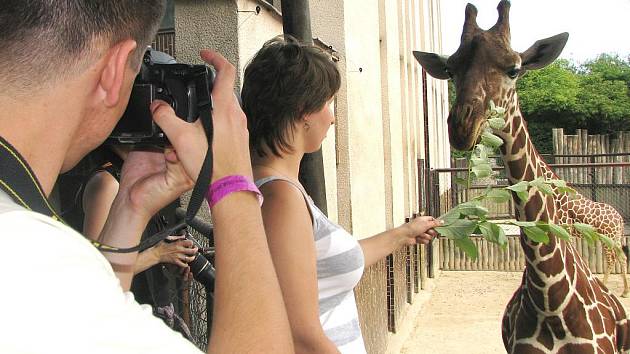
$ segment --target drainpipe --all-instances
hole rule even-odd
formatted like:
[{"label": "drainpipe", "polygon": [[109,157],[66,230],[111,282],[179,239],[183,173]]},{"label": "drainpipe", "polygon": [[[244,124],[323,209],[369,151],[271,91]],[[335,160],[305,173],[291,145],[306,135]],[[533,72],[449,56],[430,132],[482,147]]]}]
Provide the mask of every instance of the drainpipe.
[{"label": "drainpipe", "polygon": [[[317,206],[327,215],[327,205],[322,153],[321,149],[316,152],[304,155],[300,166],[299,177],[300,181]],[[283,0],[281,4],[284,34],[288,34],[296,38],[306,44],[313,44],[308,0]]]}]

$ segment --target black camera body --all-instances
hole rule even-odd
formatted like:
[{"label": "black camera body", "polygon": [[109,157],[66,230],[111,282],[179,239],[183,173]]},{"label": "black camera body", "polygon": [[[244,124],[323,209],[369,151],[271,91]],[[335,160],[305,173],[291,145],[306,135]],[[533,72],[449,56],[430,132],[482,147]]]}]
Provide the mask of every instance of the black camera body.
[{"label": "black camera body", "polygon": [[188,122],[192,122],[198,119],[200,109],[211,109],[211,95],[214,72],[208,67],[204,65],[197,65],[170,63],[158,63],[151,54],[159,53],[167,57],[167,55],[153,50],[149,50],[145,53],[140,71],[135,80],[128,105],[122,117],[108,138],[108,144],[131,144],[164,146],[169,144],[167,137],[152,119],[150,108],[151,103],[155,100],[162,100],[170,104],[179,118]]}]

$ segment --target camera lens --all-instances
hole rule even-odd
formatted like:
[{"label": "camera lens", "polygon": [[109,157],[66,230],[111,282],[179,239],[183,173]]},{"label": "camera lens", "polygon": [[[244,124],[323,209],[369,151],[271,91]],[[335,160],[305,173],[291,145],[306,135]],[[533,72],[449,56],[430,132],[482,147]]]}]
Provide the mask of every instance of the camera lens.
[{"label": "camera lens", "polygon": [[212,292],[214,290],[215,272],[214,268],[210,262],[201,253],[197,253],[195,257],[192,261],[188,263],[192,272],[194,279],[204,285],[208,291]]}]

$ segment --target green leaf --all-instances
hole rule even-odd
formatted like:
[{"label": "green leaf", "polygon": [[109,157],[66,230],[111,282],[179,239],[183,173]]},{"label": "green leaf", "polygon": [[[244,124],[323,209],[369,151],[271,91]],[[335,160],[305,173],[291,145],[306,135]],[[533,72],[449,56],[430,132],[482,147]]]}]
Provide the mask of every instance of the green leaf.
[{"label": "green leaf", "polygon": [[529,187],[529,183],[526,181],[522,181],[515,184],[504,188],[511,190],[515,192],[520,192],[527,191]]},{"label": "green leaf", "polygon": [[447,225],[451,224],[454,222],[459,219],[460,219],[461,214],[459,212],[456,208],[454,208],[450,210],[445,214],[439,217],[439,219],[443,220],[446,226]]},{"label": "green leaf", "polygon": [[550,183],[557,187],[567,187],[566,181],[559,179],[552,179],[547,182]]},{"label": "green leaf", "polygon": [[479,228],[482,234],[488,241],[499,244],[499,245],[504,246],[507,242],[507,238],[503,229],[499,225],[489,222],[484,222],[479,224]]},{"label": "green leaf", "polygon": [[551,195],[553,194],[553,190],[549,184],[545,181],[543,177],[539,177],[529,182],[529,185],[536,188],[542,193],[546,195]]},{"label": "green leaf", "polygon": [[469,216],[472,215],[480,217],[485,217],[488,213],[488,209],[482,206],[477,202],[465,202],[467,203],[462,203],[457,206],[457,210],[463,215]]},{"label": "green leaf", "polygon": [[571,187],[558,187],[558,192],[561,193],[565,193],[570,195],[574,195],[576,192],[576,190]]},{"label": "green leaf", "polygon": [[524,202],[529,199],[529,193],[527,191],[524,191],[520,192],[516,192],[517,195],[521,202]]},{"label": "green leaf", "polygon": [[593,226],[587,224],[579,223],[574,223],[573,226],[575,230],[582,234],[589,244],[593,244],[596,239],[597,239],[599,235]]},{"label": "green leaf", "polygon": [[509,191],[505,190],[506,189],[493,188],[486,194],[486,198],[496,203],[503,203],[507,202],[511,199],[511,195]]},{"label": "green leaf", "polygon": [[487,121],[489,122],[489,126],[494,129],[499,130],[503,129],[506,123],[504,119],[500,118],[491,118]]},{"label": "green leaf", "polygon": [[482,157],[473,156],[469,161],[473,167],[476,166],[486,164],[490,165],[487,159],[480,158]]},{"label": "green leaf", "polygon": [[564,228],[558,225],[549,222],[548,227],[550,232],[559,238],[568,241],[571,239],[569,232]]},{"label": "green leaf", "polygon": [[491,101],[490,99],[489,104],[489,109],[490,111],[494,111],[496,108],[495,104],[492,99]]},{"label": "green leaf", "polygon": [[461,249],[465,253],[473,260],[476,260],[478,256],[478,252],[476,247],[474,243],[468,238],[464,238],[462,239],[457,239],[454,241],[455,245]]},{"label": "green leaf", "polygon": [[435,230],[442,235],[446,237],[454,240],[463,239],[469,237],[477,227],[477,223],[474,221],[463,219],[458,219],[447,225],[436,227]]},{"label": "green leaf", "polygon": [[483,132],[481,136],[481,143],[484,145],[489,146],[493,148],[496,148],[502,145],[503,145],[503,140],[499,137],[491,133],[487,132]]},{"label": "green leaf", "polygon": [[601,241],[607,248],[612,249],[616,248],[617,246],[613,240],[606,236],[598,233],[599,238]]},{"label": "green leaf", "polygon": [[475,174],[476,178],[480,178],[479,179],[488,177],[492,174],[492,170],[491,166],[487,163],[483,163],[485,164],[473,165],[471,171]]},{"label": "green leaf", "polygon": [[536,187],[539,191],[546,195],[553,195],[553,190],[551,186],[545,183],[543,183]]},{"label": "green leaf", "polygon": [[539,228],[546,232],[550,232],[561,239],[569,241],[570,239],[570,235],[568,231],[564,228],[561,226],[557,225],[553,223],[549,223],[542,221],[537,221],[536,224]]},{"label": "green leaf", "polygon": [[486,160],[488,159],[489,149],[485,145],[481,144],[476,144],[475,147],[475,151],[477,155],[477,157],[481,159]]},{"label": "green leaf", "polygon": [[523,229],[525,233],[532,241],[537,242],[541,242],[545,244],[549,243],[549,238],[546,232],[537,226],[532,226],[528,227],[524,227]]}]

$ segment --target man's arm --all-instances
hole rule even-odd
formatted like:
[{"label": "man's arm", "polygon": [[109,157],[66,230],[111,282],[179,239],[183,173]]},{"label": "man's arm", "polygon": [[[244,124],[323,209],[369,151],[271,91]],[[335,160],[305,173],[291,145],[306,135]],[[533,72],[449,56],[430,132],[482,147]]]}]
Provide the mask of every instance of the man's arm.
[{"label": "man's arm", "polygon": [[[250,192],[236,192],[225,197],[211,209],[215,230],[214,234],[216,249],[216,272],[213,332],[208,349],[209,353],[294,353],[289,323],[278,280],[274,269],[266,239],[258,199]],[[246,118],[233,93],[236,70],[221,54],[202,50],[201,57],[209,64],[213,65],[217,72],[212,91],[214,139],[212,143],[213,158],[213,182],[227,175],[241,175],[252,178]],[[208,145],[201,122],[187,123],[176,117],[171,107],[165,103],[155,101],[151,108],[155,120],[169,138],[189,176],[198,176]]]},{"label": "man's arm", "polygon": [[293,351],[288,320],[280,288],[265,236],[258,200],[252,193],[238,192],[230,195],[219,202],[212,210],[215,231],[214,234],[217,253],[215,257],[216,269],[215,296],[212,332],[208,353],[247,352],[274,353],[289,353]]}]

